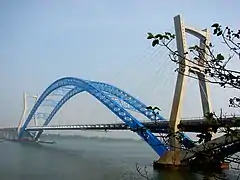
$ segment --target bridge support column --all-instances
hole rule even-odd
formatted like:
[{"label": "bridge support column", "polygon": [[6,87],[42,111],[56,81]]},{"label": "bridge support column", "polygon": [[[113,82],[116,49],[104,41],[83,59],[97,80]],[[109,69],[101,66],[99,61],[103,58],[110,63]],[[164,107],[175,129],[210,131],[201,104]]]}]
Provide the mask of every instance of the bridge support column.
[{"label": "bridge support column", "polygon": [[[38,96],[28,95],[25,91],[23,94],[23,109],[22,114],[17,128],[18,136],[22,127],[23,121],[25,117],[28,107],[27,98],[30,97],[35,99],[35,104],[38,98]],[[34,122],[37,127],[37,119],[35,118],[35,114],[34,117]]]},{"label": "bridge support column", "polygon": [[[178,74],[173,101],[170,117],[169,125],[170,133],[170,139],[169,141],[170,149],[164,156],[160,157],[158,161],[155,164],[178,166],[182,165],[180,158],[181,150],[181,146],[177,138],[176,133],[178,130],[177,126],[180,122],[180,118],[184,95],[185,92],[186,80],[187,77],[185,75],[189,73],[189,68],[194,66],[198,68],[202,68],[202,66],[195,65],[191,63],[188,59],[188,49],[186,41],[186,32],[200,39],[200,43],[199,47],[205,50],[206,45],[209,41],[209,34],[208,30],[197,30],[193,28],[185,27],[184,23],[180,15],[174,17],[174,22],[176,38],[177,48],[179,56],[178,55],[179,61],[179,69]],[[207,113],[211,112],[211,107],[209,97],[209,91],[207,87],[207,83],[206,83],[204,74],[197,72],[193,72],[197,75],[198,79],[201,98],[203,113],[203,117]],[[203,60],[205,55],[202,55],[199,60],[194,64],[205,65]]]},{"label": "bridge support column", "polygon": [[26,92],[24,92],[23,97],[23,109],[22,113],[21,118],[18,125],[18,135],[22,126],[23,120],[23,119],[25,116],[27,109],[27,97]]},{"label": "bridge support column", "polygon": [[170,139],[169,143],[170,147],[170,151],[169,151],[156,162],[159,164],[169,166],[177,166],[181,165],[180,158],[180,145],[178,141],[174,135],[178,130],[177,126],[180,122],[180,115],[183,98],[185,89],[186,77],[183,75],[186,70],[187,67],[188,69],[188,61],[186,61],[187,56],[186,51],[187,53],[186,34],[184,24],[182,20],[180,15],[179,15],[175,17],[174,18],[175,31],[177,44],[178,53],[180,54],[179,59],[179,70],[176,85],[173,101],[171,114],[170,117],[169,127],[170,131]]}]

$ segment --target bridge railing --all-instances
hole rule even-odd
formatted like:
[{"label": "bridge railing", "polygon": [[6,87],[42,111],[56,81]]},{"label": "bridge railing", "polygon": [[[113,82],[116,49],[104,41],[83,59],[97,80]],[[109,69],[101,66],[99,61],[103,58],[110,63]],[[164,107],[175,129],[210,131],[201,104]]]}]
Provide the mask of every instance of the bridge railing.
[{"label": "bridge railing", "polygon": [[[203,117],[198,116],[200,117],[182,117],[181,120],[203,120],[207,118],[203,116],[201,116]],[[217,118],[221,119],[222,118],[223,119],[228,118],[232,118],[237,117],[235,118],[240,118],[240,114],[230,114],[228,115],[223,115],[222,117],[218,117],[217,115]]]}]

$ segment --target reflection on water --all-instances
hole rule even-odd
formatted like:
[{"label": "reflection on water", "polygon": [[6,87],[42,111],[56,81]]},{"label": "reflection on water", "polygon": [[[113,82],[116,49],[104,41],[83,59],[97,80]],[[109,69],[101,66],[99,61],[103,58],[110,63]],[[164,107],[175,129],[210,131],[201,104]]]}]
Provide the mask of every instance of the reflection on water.
[{"label": "reflection on water", "polygon": [[147,176],[152,179],[157,180],[192,180],[203,179],[204,176],[187,172],[163,170],[161,171],[153,171],[152,162],[157,159],[156,154],[144,142],[135,140],[121,140],[97,138],[51,136],[51,140],[58,142],[52,145],[46,144],[41,145],[35,144],[24,144],[9,142],[4,142],[0,143],[0,153],[1,157],[0,166],[0,180],[49,180],[86,180],[121,180],[146,179],[139,174],[136,169],[136,162],[143,170],[146,165],[147,167]]}]

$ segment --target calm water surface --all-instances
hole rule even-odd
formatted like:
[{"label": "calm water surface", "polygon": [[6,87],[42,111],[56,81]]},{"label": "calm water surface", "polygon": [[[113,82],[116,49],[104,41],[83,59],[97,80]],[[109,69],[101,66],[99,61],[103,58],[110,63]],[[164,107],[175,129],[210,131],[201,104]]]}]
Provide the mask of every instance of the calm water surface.
[{"label": "calm water surface", "polygon": [[136,163],[138,163],[140,167],[148,166],[147,171],[149,177],[155,180],[157,179],[166,180],[183,180],[187,179],[191,180],[198,179],[203,179],[202,175],[186,173],[182,173],[175,171],[168,171],[154,172],[151,167],[152,161],[158,159],[156,155],[144,142],[135,140],[130,140],[102,138],[93,138],[77,136],[51,136],[47,137],[57,142],[56,144],[46,144],[42,145],[17,143],[6,141],[0,142],[0,180],[128,180],[143,179],[136,170]]}]

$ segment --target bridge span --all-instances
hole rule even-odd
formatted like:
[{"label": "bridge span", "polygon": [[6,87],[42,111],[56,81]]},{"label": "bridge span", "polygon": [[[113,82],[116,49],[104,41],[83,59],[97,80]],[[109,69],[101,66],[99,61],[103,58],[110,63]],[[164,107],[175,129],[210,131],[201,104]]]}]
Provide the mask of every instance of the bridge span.
[{"label": "bridge span", "polygon": [[[218,129],[219,128],[224,127],[229,124],[231,124],[231,127],[240,127],[240,117],[237,116],[233,118],[231,117],[222,118],[221,123],[222,124],[210,124],[208,120],[204,119],[193,119],[189,120],[185,119],[186,120],[181,120],[179,124],[178,123],[179,130],[187,132],[191,132],[198,133],[207,132],[210,128],[214,128]],[[25,131],[38,131],[45,130],[43,131],[50,130],[130,130],[135,131],[131,127],[124,123],[109,123],[107,124],[82,124],[62,125],[34,126],[30,126],[25,129]],[[144,126],[146,129],[150,129],[152,133],[169,133],[169,120],[161,120],[163,121],[151,122],[141,122]],[[0,131],[5,131],[9,130],[17,129],[17,127],[2,127],[1,126]]]},{"label": "bridge span", "polygon": [[[26,128],[25,130],[28,131],[52,130],[130,130],[135,131],[132,128],[124,123],[113,123],[111,124],[84,124],[66,125],[36,126],[31,126]],[[179,130],[187,132],[193,132],[198,133],[207,132],[210,128],[214,128],[218,129],[219,128],[224,127],[228,124],[231,124],[232,127],[240,127],[240,117],[235,117],[234,119],[229,117],[222,119],[222,120],[221,124],[210,124],[208,120],[203,120],[198,119],[190,120],[184,120],[180,121],[179,128]],[[141,122],[144,126],[146,129],[150,129],[152,133],[169,133],[169,121],[165,120],[161,121],[155,122]]]},{"label": "bridge span", "polygon": [[[24,109],[21,119],[17,128],[0,129],[0,132],[13,131],[17,134],[17,139],[21,141],[23,139],[30,138],[37,143],[44,130],[130,130],[136,133],[158,154],[159,158],[155,163],[155,166],[180,166],[194,162],[202,161],[202,154],[209,155],[204,161],[205,165],[209,164],[211,165],[215,163],[211,157],[216,157],[218,156],[227,157],[229,153],[233,154],[239,151],[239,146],[240,139],[238,131],[234,131],[236,135],[234,138],[228,138],[227,133],[221,137],[216,139],[211,139],[212,135],[221,127],[232,127],[227,129],[230,130],[234,127],[240,127],[239,117],[227,117],[219,118],[215,117],[190,120],[181,120],[181,109],[186,81],[186,77],[179,72],[177,79],[175,91],[173,99],[171,113],[169,121],[160,115],[160,112],[155,111],[159,108],[148,106],[130,94],[112,85],[105,83],[71,77],[67,77],[61,78],[55,81],[46,88],[41,95],[36,97],[36,101],[26,118],[26,98],[24,98]],[[62,108],[65,103],[76,95],[85,92],[86,92],[102,104],[122,121],[122,123],[114,124],[97,124],[75,125],[59,125],[53,126],[49,124],[58,111]],[[200,40],[201,48],[205,49],[206,45],[209,41],[209,34],[208,30],[198,30],[189,27],[185,27],[180,15],[176,16],[174,20],[176,35],[177,50],[182,56],[180,60],[179,68],[185,70],[187,63],[186,59],[188,49],[186,45],[186,32],[196,37]],[[207,83],[205,79],[205,75],[197,72],[202,106],[203,118],[212,113],[213,115]],[[30,122],[34,121],[35,117],[39,114],[40,108],[46,101],[50,107],[50,113],[43,113],[41,117],[44,121],[41,125],[30,126]],[[204,135],[206,142],[200,143],[193,142],[184,132],[198,132]],[[145,117],[150,122],[141,122],[132,112],[136,112]],[[169,138],[167,142],[157,136],[156,134],[166,133]],[[58,98],[55,102],[48,99],[51,95]],[[223,159],[220,158],[218,163],[219,167]],[[56,91],[63,91],[60,94]],[[222,150],[221,154],[218,150]]]}]

